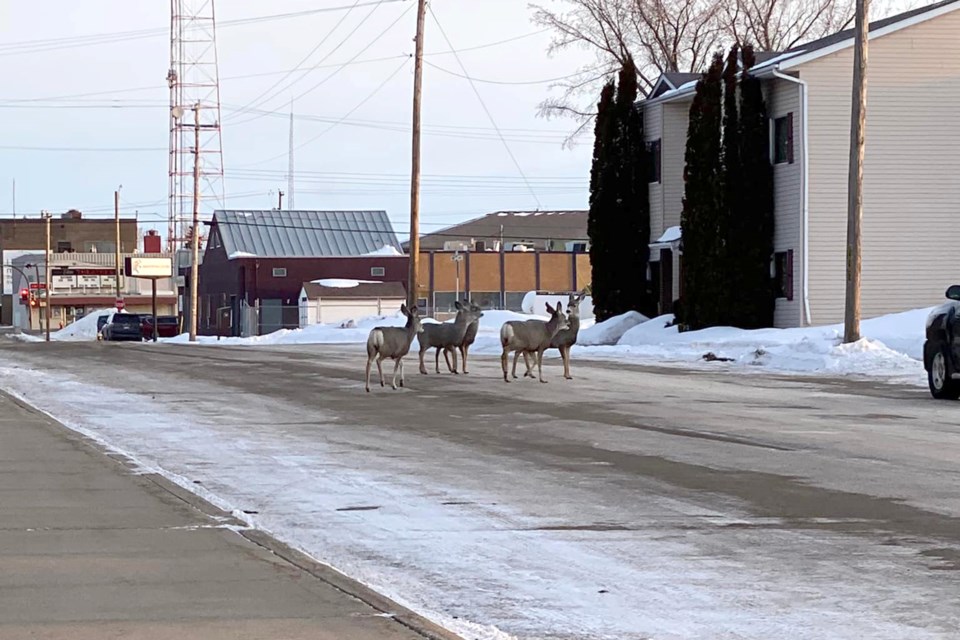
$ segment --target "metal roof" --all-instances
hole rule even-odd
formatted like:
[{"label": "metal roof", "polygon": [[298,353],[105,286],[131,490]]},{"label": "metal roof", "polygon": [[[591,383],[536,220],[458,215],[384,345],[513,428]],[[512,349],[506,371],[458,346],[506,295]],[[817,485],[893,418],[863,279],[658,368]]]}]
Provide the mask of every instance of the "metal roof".
[{"label": "metal roof", "polygon": [[375,252],[387,246],[402,250],[385,211],[231,210],[222,210],[214,212],[214,223],[219,232],[228,258],[251,257],[324,257],[359,256]]},{"label": "metal roof", "polygon": [[[421,236],[420,243],[421,250],[437,250],[442,249],[446,241],[497,240],[502,236],[505,241],[515,241],[532,240],[542,245],[545,240],[588,240],[587,223],[589,210],[552,210],[550,211],[501,211],[492,213]],[[408,246],[410,241],[406,241],[403,245]]]}]

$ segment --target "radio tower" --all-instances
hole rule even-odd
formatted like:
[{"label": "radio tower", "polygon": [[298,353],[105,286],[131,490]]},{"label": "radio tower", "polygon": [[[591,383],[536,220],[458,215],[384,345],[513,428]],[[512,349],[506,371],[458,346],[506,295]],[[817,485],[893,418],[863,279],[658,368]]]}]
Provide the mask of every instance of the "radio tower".
[{"label": "radio tower", "polygon": [[[169,138],[168,236],[167,249],[172,252],[184,246],[191,235],[194,186],[194,159],[200,163],[199,188],[201,214],[207,214],[224,204],[223,157],[221,135],[220,95],[215,22],[214,0],[171,0],[171,46],[170,67],[167,78],[170,91]],[[195,144],[196,128],[194,112],[198,107],[200,111],[200,148]]]}]

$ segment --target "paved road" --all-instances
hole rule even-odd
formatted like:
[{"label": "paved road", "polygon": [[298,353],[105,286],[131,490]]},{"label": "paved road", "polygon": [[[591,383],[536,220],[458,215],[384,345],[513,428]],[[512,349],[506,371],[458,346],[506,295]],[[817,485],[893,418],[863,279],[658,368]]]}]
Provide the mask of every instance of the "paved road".
[{"label": "paved road", "polygon": [[[106,638],[228,640],[270,638],[289,640],[424,640],[433,627],[293,551],[254,533],[236,534],[243,523],[155,475],[134,475],[121,459],[108,457],[101,449],[46,417],[0,392],[0,639],[99,640]],[[383,615],[384,611],[397,611],[399,619]],[[415,631],[400,620],[426,632]]]},{"label": "paved road", "polygon": [[[551,384],[499,382],[494,359],[474,358],[470,377],[409,374],[407,390],[364,393],[359,347],[219,348],[163,345],[9,344],[0,348],[3,384],[167,469],[200,481],[215,494],[258,511],[259,524],[299,542],[327,561],[444,622],[466,618],[524,637],[586,638],[957,637],[960,619],[960,404],[934,402],[923,389],[865,383],[661,369],[598,363],[575,363],[576,381],[563,381],[554,362],[546,372]],[[146,433],[103,417],[121,400],[143,404],[126,421],[162,414],[179,416]],[[9,369],[12,362],[35,369],[52,368],[64,383],[59,392],[30,382],[32,373]],[[81,394],[77,382],[99,386],[99,397]],[[228,453],[210,453],[213,441],[222,442]]]}]

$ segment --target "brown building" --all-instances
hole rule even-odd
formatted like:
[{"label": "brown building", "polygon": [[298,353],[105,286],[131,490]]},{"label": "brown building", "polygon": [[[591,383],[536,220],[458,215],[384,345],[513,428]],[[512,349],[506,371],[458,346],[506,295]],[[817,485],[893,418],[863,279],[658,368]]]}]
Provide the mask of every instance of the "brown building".
[{"label": "brown building", "polygon": [[[499,251],[501,247],[507,252],[518,249],[549,251],[588,251],[587,223],[588,210],[570,210],[566,211],[502,211],[493,213],[420,236],[420,251],[443,250]],[[404,246],[405,250],[409,249],[408,241]]]},{"label": "brown building", "polygon": [[[0,324],[12,324],[13,297],[12,270],[6,268],[14,258],[25,253],[44,253],[46,246],[46,223],[41,217],[0,219],[0,264],[4,265],[3,282],[3,295],[0,299]],[[76,252],[81,253],[114,253],[116,245],[116,222],[112,219],[85,219],[79,211],[72,210],[51,220],[50,230],[51,238],[51,252],[56,253]],[[134,253],[138,246],[137,219],[125,218],[120,220],[120,235],[121,253]]]},{"label": "brown building", "polygon": [[399,244],[386,213],[382,211],[273,211],[215,211],[199,271],[199,329],[205,334],[257,335],[300,326],[299,296],[304,282],[328,278],[406,283],[409,259],[399,251]]},{"label": "brown building", "polygon": [[489,251],[483,252],[421,251],[419,275],[421,304],[425,304],[430,314],[451,312],[455,299],[465,297],[485,308],[520,311],[524,295],[530,291],[565,293],[581,290],[591,282],[591,271],[588,253],[560,251]]}]

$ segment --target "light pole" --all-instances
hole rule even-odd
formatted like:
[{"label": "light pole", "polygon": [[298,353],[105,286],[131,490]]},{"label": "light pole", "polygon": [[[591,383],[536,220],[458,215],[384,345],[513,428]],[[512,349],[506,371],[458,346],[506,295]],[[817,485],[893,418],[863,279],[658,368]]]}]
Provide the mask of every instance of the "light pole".
[{"label": "light pole", "polygon": [[45,221],[46,248],[45,251],[45,288],[43,289],[45,301],[44,309],[45,327],[45,341],[50,342],[51,303],[50,287],[51,275],[51,220],[52,216],[48,211],[43,211],[42,215]]}]

